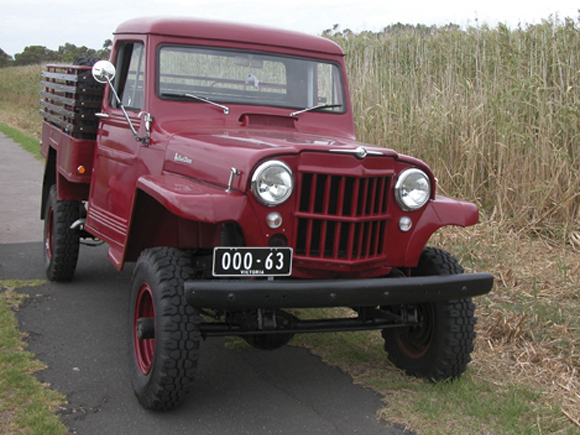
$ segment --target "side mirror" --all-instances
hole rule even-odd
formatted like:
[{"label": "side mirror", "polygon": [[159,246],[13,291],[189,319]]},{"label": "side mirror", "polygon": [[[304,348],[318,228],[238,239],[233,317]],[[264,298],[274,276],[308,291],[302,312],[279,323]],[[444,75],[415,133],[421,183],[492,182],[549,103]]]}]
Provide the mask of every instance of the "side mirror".
[{"label": "side mirror", "polygon": [[92,68],[92,74],[94,79],[99,83],[111,83],[111,82],[115,76],[116,72],[115,66],[111,62],[104,60],[102,60],[95,63]]}]

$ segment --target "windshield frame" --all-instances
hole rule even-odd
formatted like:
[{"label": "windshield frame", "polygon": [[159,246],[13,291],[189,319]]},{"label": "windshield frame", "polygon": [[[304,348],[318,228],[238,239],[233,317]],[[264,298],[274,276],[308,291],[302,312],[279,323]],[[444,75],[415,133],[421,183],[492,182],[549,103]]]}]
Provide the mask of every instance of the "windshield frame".
[{"label": "windshield frame", "polygon": [[[157,49],[155,83],[156,81],[156,94],[161,100],[178,101],[186,101],[196,104],[204,102],[180,97],[178,93],[184,94],[189,93],[200,96],[216,103],[227,105],[243,105],[269,107],[283,109],[288,109],[293,112],[302,110],[318,105],[329,105],[313,112],[331,114],[344,114],[347,110],[347,98],[342,67],[340,63],[331,60],[305,56],[295,56],[270,52],[198,45],[169,43],[159,45]],[[320,95],[309,96],[303,101],[290,102],[291,95],[289,90],[291,85],[286,82],[286,93],[279,93],[278,96],[286,96],[274,104],[273,100],[268,101],[258,98],[251,99],[240,97],[236,98],[225,95],[213,94],[208,95],[193,87],[174,90],[163,88],[162,76],[163,72],[162,54],[166,49],[201,54],[206,52],[210,55],[216,55],[223,54],[233,58],[240,57],[257,58],[263,61],[274,61],[284,65],[285,68],[288,64],[297,65],[327,65],[331,68],[328,74],[331,84],[328,88],[331,88],[331,102],[323,98],[320,102]],[[317,91],[316,85],[311,85],[305,92],[312,94]],[[215,77],[225,82],[232,81],[232,79]],[[278,87],[283,85],[270,82],[269,86]],[[309,99],[319,99],[313,104],[308,104]],[[286,71],[286,79],[288,79],[290,72]],[[261,96],[256,91],[254,95]],[[191,75],[192,80],[196,76]]]}]

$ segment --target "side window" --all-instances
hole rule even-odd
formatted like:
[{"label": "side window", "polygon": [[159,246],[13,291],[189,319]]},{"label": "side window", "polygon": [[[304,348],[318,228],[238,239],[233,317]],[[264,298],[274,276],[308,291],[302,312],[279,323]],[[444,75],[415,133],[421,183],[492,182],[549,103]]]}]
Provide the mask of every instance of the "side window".
[{"label": "side window", "polygon": [[[143,44],[138,42],[123,42],[118,48],[116,62],[117,74],[114,85],[121,100],[126,109],[136,111],[140,110],[143,102],[145,58]],[[111,107],[118,107],[118,104],[111,98]]]}]

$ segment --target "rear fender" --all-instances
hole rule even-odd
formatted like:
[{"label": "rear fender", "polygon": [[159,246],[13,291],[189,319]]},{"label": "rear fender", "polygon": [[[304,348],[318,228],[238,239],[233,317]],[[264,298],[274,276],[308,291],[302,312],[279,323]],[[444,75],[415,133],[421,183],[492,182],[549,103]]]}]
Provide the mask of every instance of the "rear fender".
[{"label": "rear fender", "polygon": [[49,147],[46,153],[46,161],[43,181],[40,216],[43,220],[45,217],[45,213],[46,203],[51,186],[57,184],[57,199],[62,200],[84,201],[88,199],[90,187],[88,176],[79,176],[73,177],[63,172],[60,160],[63,151],[57,154],[55,148]]},{"label": "rear fender", "polygon": [[46,154],[46,161],[43,180],[42,194],[41,203],[40,216],[41,220],[45,220],[45,214],[46,204],[51,186],[56,183],[56,153],[53,148],[49,148]]}]

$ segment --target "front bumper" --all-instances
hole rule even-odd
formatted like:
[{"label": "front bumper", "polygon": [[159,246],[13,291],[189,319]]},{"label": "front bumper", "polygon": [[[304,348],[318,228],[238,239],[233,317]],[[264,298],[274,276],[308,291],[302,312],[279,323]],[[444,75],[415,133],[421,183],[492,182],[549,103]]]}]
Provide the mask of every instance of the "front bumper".
[{"label": "front bumper", "polygon": [[228,280],[218,279],[214,280],[186,281],[185,286],[185,293],[188,303],[194,307],[231,310],[293,308],[352,307],[373,307],[400,304],[408,304],[452,300],[487,294],[493,286],[493,275],[486,273],[474,273],[443,276],[361,279],[343,280],[303,280],[281,279],[272,281],[245,279]]}]

